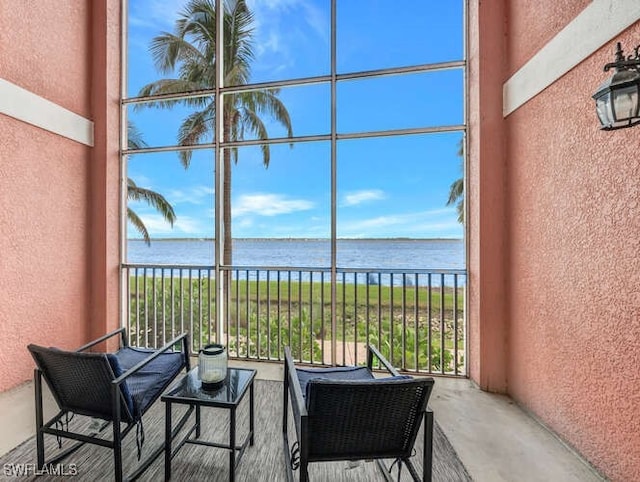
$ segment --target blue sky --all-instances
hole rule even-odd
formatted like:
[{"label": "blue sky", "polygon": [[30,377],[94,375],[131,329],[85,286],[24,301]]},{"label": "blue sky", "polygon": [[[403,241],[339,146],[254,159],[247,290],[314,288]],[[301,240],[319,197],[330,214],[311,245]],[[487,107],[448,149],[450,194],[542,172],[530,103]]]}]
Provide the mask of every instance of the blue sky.
[{"label": "blue sky", "polygon": [[[339,237],[368,238],[402,237],[419,238],[461,238],[463,232],[453,207],[446,205],[450,184],[461,175],[461,161],[456,155],[461,132],[338,141],[337,152],[337,228]],[[330,142],[297,143],[293,145],[272,145],[269,169],[264,167],[257,147],[242,147],[232,175],[233,237],[329,237],[331,224]],[[408,0],[391,4],[386,0],[338,0],[337,73],[462,59],[462,0]],[[348,81],[337,84],[337,124],[339,133],[444,125],[463,124],[463,75],[461,69]],[[328,0],[249,0],[255,19],[255,57],[252,80],[257,82],[328,74],[330,69],[330,4]],[[143,203],[129,204],[144,221],[152,237],[213,237],[213,150],[194,151],[191,166],[185,171],[175,153],[134,155],[129,161],[128,174],[137,184],[162,193],[175,208],[178,220],[172,229],[157,212]],[[171,31],[184,0],[129,0],[128,96],[135,96],[143,85],[162,77],[154,68],[148,49],[150,40],[162,31]],[[329,84],[284,88],[279,93],[291,116],[295,136],[330,133],[330,88]],[[128,114],[150,146],[175,145],[178,126],[189,110],[182,108],[167,110],[130,108]],[[270,137],[285,136],[282,127],[265,118]],[[130,227],[128,237],[139,237]]]}]

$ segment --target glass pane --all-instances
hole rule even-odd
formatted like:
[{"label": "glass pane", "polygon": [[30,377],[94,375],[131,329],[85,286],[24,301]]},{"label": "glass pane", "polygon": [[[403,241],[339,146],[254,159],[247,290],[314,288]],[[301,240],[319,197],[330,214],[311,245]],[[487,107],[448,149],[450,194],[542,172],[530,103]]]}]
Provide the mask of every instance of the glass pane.
[{"label": "glass pane", "polygon": [[266,132],[268,138],[290,137],[286,124],[290,124],[293,136],[300,136],[329,134],[331,129],[330,103],[330,84],[319,84],[275,89],[265,89],[256,91],[225,95],[225,108],[232,106],[234,113],[225,117],[236,119],[232,139],[237,140],[252,140],[261,138],[259,134],[263,128]]},{"label": "glass pane", "polygon": [[[337,233],[339,238],[356,239],[357,243],[340,242],[337,247],[338,266],[356,268],[464,268],[463,244],[459,241],[434,251],[432,243],[425,243],[424,240],[462,240],[464,227],[458,220],[456,205],[447,205],[453,182],[462,178],[462,158],[460,154],[462,133],[418,135],[340,141],[338,145]],[[400,243],[400,240],[421,240],[421,243]]]},{"label": "glass pane", "polygon": [[608,94],[598,98],[596,101],[597,114],[602,125],[606,126],[610,125],[613,121],[609,116],[610,108],[610,98]]},{"label": "glass pane", "polygon": [[[153,202],[147,202],[144,196],[136,201],[135,189],[129,186],[127,208],[138,216],[146,228],[151,239],[150,245],[146,244],[140,231],[132,224],[130,214],[127,229],[128,244],[127,261],[131,263],[160,263],[208,265],[213,264],[214,205],[214,154],[212,150],[194,151],[188,169],[183,168],[177,152],[152,153],[129,156],[127,173],[128,179],[133,181],[138,188],[150,190],[162,196],[172,208],[175,214],[173,226],[166,220],[161,211],[155,207]],[[151,200],[157,199],[155,195],[151,194]]]},{"label": "glass pane", "polygon": [[338,83],[337,94],[337,116],[338,132],[347,133],[394,129],[451,125],[460,125],[464,123],[463,101],[464,93],[464,81],[462,68],[449,70],[344,81]]},{"label": "glass pane", "polygon": [[[331,25],[330,0],[276,1],[249,0],[247,4],[253,16],[252,31],[240,38],[248,42],[249,49],[253,54],[248,63],[249,74],[243,80],[227,76],[226,85],[232,85],[325,75],[330,74],[330,31]],[[236,64],[238,59],[234,58],[232,64],[226,58],[227,68]]]},{"label": "glass pane", "polygon": [[263,154],[259,146],[238,147],[238,162],[233,165],[231,198],[233,250],[233,264],[243,266],[330,266],[330,244],[327,239],[330,235],[331,181],[330,142],[309,142],[290,145],[273,145],[269,147],[270,155],[269,166],[265,168]]},{"label": "glass pane", "polygon": [[[175,33],[175,23],[187,2],[183,0],[177,0],[169,2],[154,0],[137,0],[128,2],[127,45],[127,91],[123,95],[127,97],[133,97],[141,95],[141,88],[162,79],[180,79],[179,70],[165,72],[156,65],[152,51],[152,46],[154,39],[159,39],[159,45],[170,45],[170,39],[165,35]],[[193,85],[185,83],[174,83],[171,87],[173,91],[193,91]]]},{"label": "glass pane", "polygon": [[[240,35],[240,40],[247,49],[230,59],[225,59],[226,71],[242,72],[242,75],[226,75],[226,85],[233,85],[330,74],[330,0],[306,0],[302,2],[266,2],[259,0],[248,0],[247,5],[253,19]],[[128,90],[126,97],[140,96],[142,87],[162,79],[191,79],[170,85],[174,91],[191,91],[195,89],[212,88],[215,84],[213,69],[215,57],[215,49],[210,39],[215,39],[215,22],[213,16],[205,16],[206,21],[198,24],[207,35],[204,42],[190,34],[185,36],[185,40],[204,53],[201,60],[191,68],[181,69],[180,57],[177,57],[176,69],[167,73],[162,68],[160,60],[167,57],[167,50],[153,48],[171,45],[171,35],[177,34],[176,23],[188,10],[184,7],[191,3],[184,1],[135,0],[129,2],[128,29]],[[237,69],[241,61],[245,62],[242,69]],[[197,69],[198,75],[190,75]],[[208,2],[213,9],[214,2]]]},{"label": "glass pane", "polygon": [[634,85],[623,89],[613,90],[613,104],[615,108],[615,117],[617,121],[621,120],[625,120],[636,117],[638,109],[638,87]]},{"label": "glass pane", "polygon": [[203,144],[214,142],[215,119],[213,114],[214,104],[214,97],[201,97],[172,103],[165,107],[158,103],[144,103],[127,105],[128,131],[128,144],[129,148]]},{"label": "glass pane", "polygon": [[415,65],[463,59],[463,0],[413,0],[398,2],[390,2],[386,0],[337,0],[337,67],[338,73]]}]

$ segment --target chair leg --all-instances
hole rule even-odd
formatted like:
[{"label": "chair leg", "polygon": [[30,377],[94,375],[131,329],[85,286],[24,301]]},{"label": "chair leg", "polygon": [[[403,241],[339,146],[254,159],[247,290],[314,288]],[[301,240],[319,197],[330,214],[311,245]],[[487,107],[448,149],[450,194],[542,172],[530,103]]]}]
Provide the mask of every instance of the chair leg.
[{"label": "chair leg", "polygon": [[114,423],[113,428],[114,444],[113,448],[114,454],[114,468],[115,478],[116,482],[122,482],[123,480],[122,451],[121,453],[121,437],[120,432],[119,425]]},{"label": "chair leg", "polygon": [[309,480],[308,470],[309,456],[309,440],[308,417],[302,417],[300,423],[300,432],[298,435],[298,441],[300,453],[300,463],[299,467],[300,471],[300,482],[308,482]]},{"label": "chair leg", "polygon": [[283,426],[282,424],[283,431],[286,435],[288,428],[288,392],[289,388],[288,379],[288,368],[285,362],[284,371],[284,381],[283,385],[284,389],[283,394]]},{"label": "chair leg", "polygon": [[307,482],[309,481],[308,468],[308,462],[305,457],[304,461],[302,457],[301,456],[299,471],[300,469],[300,476],[299,478],[300,482]]},{"label": "chair leg", "polygon": [[283,410],[282,425],[283,447],[285,462],[285,469],[287,482],[292,482],[294,481],[291,457],[289,451],[290,450],[288,436],[288,370],[287,365],[285,362],[284,371],[284,380],[283,385],[284,389],[283,394]]},{"label": "chair leg", "polygon": [[[421,480],[412,462],[408,459],[404,459],[404,462],[411,475],[414,482],[420,482]],[[423,482],[426,482],[426,479],[423,479]],[[423,477],[424,475],[424,470],[423,472]]]},{"label": "chair leg", "polygon": [[287,482],[294,482],[293,470],[291,462],[291,457],[289,451],[290,450],[289,445],[288,438],[286,433],[284,433],[283,438],[283,447],[285,462],[285,471]]},{"label": "chair leg", "polygon": [[389,471],[389,469],[383,461],[379,459],[375,459],[376,466],[377,466],[380,472],[383,476],[386,482],[393,482],[393,479]]},{"label": "chair leg", "polygon": [[424,433],[423,456],[423,481],[428,482],[432,481],[433,444],[434,426],[434,419],[432,410],[426,410],[424,417]]},{"label": "chair leg", "polygon": [[114,463],[115,482],[123,482],[122,447],[122,437],[120,423],[120,410],[119,387],[115,385],[112,389],[113,419],[112,423],[113,429],[113,441]]},{"label": "chair leg", "polygon": [[39,369],[34,369],[34,376],[35,398],[36,420],[36,434],[37,456],[37,463],[38,469],[42,469],[45,463],[44,440],[44,434],[42,430],[44,424],[43,419],[42,383],[42,374]]}]

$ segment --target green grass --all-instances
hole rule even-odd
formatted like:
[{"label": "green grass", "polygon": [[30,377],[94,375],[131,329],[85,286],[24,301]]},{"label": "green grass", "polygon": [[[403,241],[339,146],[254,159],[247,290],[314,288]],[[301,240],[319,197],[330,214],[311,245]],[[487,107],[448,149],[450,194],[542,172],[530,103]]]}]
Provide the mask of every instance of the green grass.
[{"label": "green grass", "polygon": [[[417,297],[419,306],[426,306],[429,301],[433,310],[440,309],[441,299],[444,291],[444,307],[449,310],[453,307],[455,290],[451,287],[446,287],[442,291],[439,286],[432,288],[431,293],[425,288],[407,287],[406,291],[400,286],[391,286],[340,284],[336,284],[336,300],[346,306],[352,306],[376,308],[379,306],[388,308],[393,303],[394,307],[413,305]],[[324,296],[324,306],[331,306],[331,284],[318,282],[278,281],[251,280],[247,281],[231,281],[231,299],[233,303],[238,298],[246,301],[248,292],[251,300],[265,303],[271,299],[272,303],[278,296],[283,303],[298,303],[309,304],[311,300],[319,306]],[[212,279],[211,288],[207,278],[182,281],[182,294],[192,293],[197,297],[201,291],[207,297],[210,289],[213,298],[215,285]],[[161,279],[147,278],[146,283],[147,292],[153,292],[154,284],[161,290]],[[457,308],[461,311],[464,307],[464,289],[460,286],[457,290]],[[132,276],[130,280],[130,295],[136,295],[136,279]],[[180,279],[173,279],[174,290],[180,290]],[[144,283],[139,281],[137,287],[140,296],[144,290]],[[165,280],[165,292],[169,295],[170,283]]]}]

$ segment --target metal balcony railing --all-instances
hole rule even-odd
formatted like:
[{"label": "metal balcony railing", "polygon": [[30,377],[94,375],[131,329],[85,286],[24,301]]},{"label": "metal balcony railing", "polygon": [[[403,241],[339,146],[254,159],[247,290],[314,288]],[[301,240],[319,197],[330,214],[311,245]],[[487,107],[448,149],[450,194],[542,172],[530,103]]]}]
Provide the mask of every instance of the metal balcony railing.
[{"label": "metal balcony railing", "polygon": [[223,340],[217,340],[215,269],[210,266],[124,264],[123,270],[126,287],[126,323],[133,346],[157,347],[186,329],[192,334],[192,350],[195,354],[203,344],[217,341],[226,345],[231,359],[277,361],[283,359],[283,346],[290,346],[297,361],[318,365],[344,365],[365,363],[366,344],[372,343],[396,366],[405,372],[466,375],[465,356],[465,319],[464,315],[466,274],[465,270],[443,270],[337,269],[334,293],[331,282],[331,270],[327,268],[246,266],[223,268],[221,282],[225,283],[225,300],[222,321]]}]

